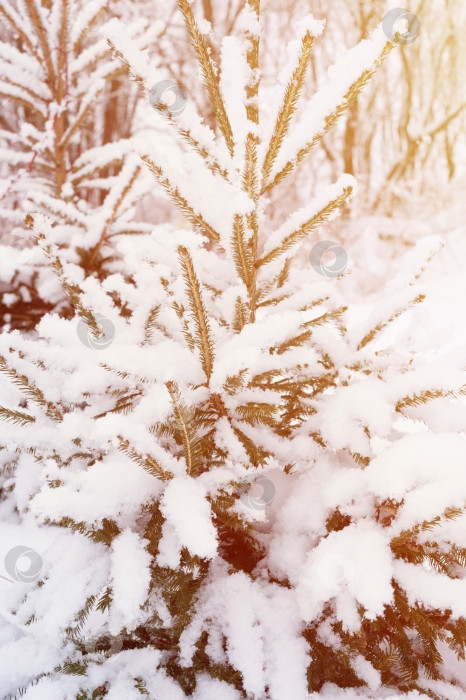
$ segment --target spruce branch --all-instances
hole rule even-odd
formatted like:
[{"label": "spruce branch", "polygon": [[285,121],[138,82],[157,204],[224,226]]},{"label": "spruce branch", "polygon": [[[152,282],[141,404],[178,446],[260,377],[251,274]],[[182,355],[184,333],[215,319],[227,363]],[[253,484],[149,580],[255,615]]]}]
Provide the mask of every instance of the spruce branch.
[{"label": "spruce branch", "polygon": [[144,325],[144,340],[142,345],[147,345],[151,340],[153,334],[157,327],[157,320],[160,310],[160,304],[152,308],[146,321]]},{"label": "spruce branch", "polygon": [[245,244],[245,234],[243,218],[239,215],[236,215],[234,220],[233,229],[232,245],[233,255],[237,271],[247,289],[250,293],[252,283],[253,273],[251,256],[250,251]]},{"label": "spruce branch", "polygon": [[186,0],[177,0],[179,8],[182,14],[195,51],[195,54],[199,64],[203,78],[203,82],[207,90],[212,108],[216,116],[217,123],[224,138],[231,157],[233,157],[234,149],[234,144],[233,133],[220,91],[220,87],[216,68],[210,55],[209,50],[203,36],[200,31],[194,17],[190,3]]},{"label": "spruce branch", "polygon": [[100,366],[107,371],[117,375],[120,379],[129,379],[133,382],[139,382],[143,384],[147,384],[151,381],[146,377],[133,373],[127,372],[120,370],[114,368],[105,363],[100,363]]},{"label": "spruce branch", "polygon": [[[249,44],[247,55],[247,60],[251,73],[251,78],[249,82],[246,86],[246,111],[248,120],[254,124],[259,125],[259,111],[258,96],[260,79],[259,70],[259,56],[260,38],[258,33],[252,33],[246,29],[246,38]],[[260,15],[260,0],[246,0],[249,7],[254,13],[258,23]]]},{"label": "spruce branch", "polygon": [[302,40],[301,52],[298,61],[297,65],[289,82],[286,88],[282,103],[278,113],[273,134],[271,138],[262,168],[262,190],[265,185],[288,130],[293,115],[296,109],[299,97],[303,87],[305,75],[309,64],[314,38],[308,30]]},{"label": "spruce branch", "polygon": [[246,305],[242,303],[241,297],[238,296],[236,300],[235,307],[235,313],[233,323],[233,328],[237,334],[243,329],[247,322],[248,314]]},{"label": "spruce branch", "polygon": [[408,395],[399,400],[396,405],[396,411],[400,412],[407,406],[418,406],[423,405],[433,400],[440,398],[451,398],[458,399],[462,396],[466,396],[466,385],[463,385],[460,389],[446,391],[439,389],[432,389],[410,396]]},{"label": "spruce branch", "polygon": [[[313,328],[317,326],[325,325],[332,322],[339,322],[342,315],[346,312],[348,307],[340,307],[340,308],[327,312],[311,321],[303,322],[299,327],[302,331],[288,340],[284,341],[278,345],[270,347],[269,351],[272,354],[282,354],[292,348],[299,347],[301,346],[312,338]],[[336,377],[338,373],[334,373],[330,376]],[[316,383],[318,378],[313,378]]]},{"label": "spruce branch", "polygon": [[86,600],[84,605],[78,612],[75,617],[75,621],[76,625],[72,628],[71,627],[66,630],[68,634],[72,639],[79,636],[92,610],[97,599],[97,595],[90,595]]},{"label": "spruce branch", "polygon": [[278,289],[282,288],[289,278],[289,275],[292,261],[292,257],[286,259],[280,272],[277,278],[277,287]]},{"label": "spruce branch", "polygon": [[101,413],[93,417],[96,419],[103,417],[111,413],[118,413],[125,412],[129,409],[134,407],[134,400],[142,395],[142,391],[140,390],[129,394],[125,393],[119,398],[115,407]]},{"label": "spruce branch", "polygon": [[264,449],[255,444],[255,442],[244,433],[239,426],[241,425],[240,421],[238,426],[232,423],[232,429],[248,455],[252,466],[256,467],[265,464],[267,458],[271,455]]},{"label": "spruce branch", "polygon": [[242,183],[243,189],[246,191],[253,201],[257,202],[258,198],[258,156],[257,158],[258,138],[254,133],[251,132],[247,135],[245,149],[245,162]]},{"label": "spruce branch", "polygon": [[[44,114],[37,106],[37,104],[44,103],[43,97],[42,97],[29,87],[25,86],[9,77],[6,75],[2,77],[1,89],[2,91],[1,96],[17,102],[26,106],[34,112],[35,112],[43,118],[45,118]],[[17,157],[18,155],[15,151],[11,152]]]},{"label": "spruce branch", "polygon": [[30,382],[26,376],[20,374],[13,368],[9,366],[6,360],[3,356],[0,356],[0,371],[4,372],[10,379],[13,383],[17,385],[26,396],[36,402],[41,408],[45,409],[46,415],[56,422],[59,422],[64,418],[60,412],[51,402],[47,402],[42,392]]},{"label": "spruce branch", "polygon": [[36,31],[36,35],[39,41],[47,69],[50,87],[55,96],[56,94],[56,78],[51,55],[51,50],[47,38],[47,32],[42,24],[39,7],[37,4],[37,0],[25,0],[25,6],[34,27]]},{"label": "spruce branch", "polygon": [[315,326],[319,326],[324,325],[329,322],[334,321],[339,322],[341,318],[348,310],[348,306],[342,306],[335,309],[331,310],[313,319],[302,324],[304,328],[309,328]]},{"label": "spruce branch", "polygon": [[93,16],[89,18],[87,25],[83,29],[80,35],[76,40],[73,46],[73,51],[78,52],[81,44],[83,40],[89,32],[96,28],[99,21],[105,17],[105,11],[108,10],[110,0],[108,0],[106,3],[99,7]]},{"label": "spruce branch", "polygon": [[180,193],[177,187],[170,182],[165,176],[161,167],[156,165],[147,155],[140,156],[161,185],[167,192],[172,200],[191,223],[198,228],[212,241],[218,243],[220,239],[219,235],[204,219],[201,214],[195,212],[186,199]]},{"label": "spruce branch", "polygon": [[185,311],[184,307],[176,302],[173,302],[172,307],[177,315],[182,325],[181,331],[185,339],[187,345],[191,352],[195,353],[196,344],[192,334],[189,328],[188,322],[185,316]]},{"label": "spruce branch", "polygon": [[180,246],[178,250],[184,278],[186,283],[187,294],[191,309],[191,313],[195,323],[197,340],[197,344],[200,354],[202,367],[209,381],[212,372],[214,353],[214,346],[211,338],[208,317],[202,297],[200,283],[195,273],[191,257],[186,248]]},{"label": "spruce branch", "polygon": [[228,394],[233,396],[238,390],[244,387],[247,383],[247,370],[243,369],[236,375],[227,377],[224,383],[223,388],[226,392]]},{"label": "spruce branch", "polygon": [[168,472],[164,471],[157,461],[150,456],[141,454],[131,445],[129,441],[118,435],[119,445],[119,450],[135,462],[150,474],[164,481],[170,480],[173,476]]},{"label": "spruce branch", "polygon": [[101,595],[96,605],[96,609],[102,612],[104,612],[109,609],[113,598],[113,593],[111,588],[107,586]]},{"label": "spruce branch", "polygon": [[35,418],[27,414],[17,411],[0,406],[0,418],[4,420],[12,422],[17,425],[25,426],[32,422],[35,422]]},{"label": "spruce branch", "polygon": [[19,94],[15,91],[11,90],[8,86],[13,84],[5,81],[0,84],[0,98],[5,98],[11,101],[13,101],[26,108],[42,119],[45,119],[45,114],[41,111],[37,105],[39,103],[27,99],[28,94],[23,87]]},{"label": "spruce branch", "polygon": [[[249,128],[245,144],[245,161],[242,186],[254,203],[254,211],[246,216],[246,220],[249,232],[248,243],[253,265],[255,264],[257,257],[258,234],[259,172],[258,157],[257,153],[259,144],[259,88],[260,82],[259,59],[260,37],[258,32],[260,13],[260,0],[246,0],[249,8],[255,16],[257,24],[256,31],[246,30],[245,37],[248,43],[247,61],[250,72],[250,78],[246,86],[246,115],[248,120]],[[257,304],[256,282],[257,276],[255,265],[252,269],[252,280],[248,290],[251,321],[254,321]]]},{"label": "spruce branch", "polygon": [[[192,134],[190,130],[183,127],[165,104],[160,102],[154,107],[165,117],[177,134],[193,148],[203,159],[207,166],[211,167],[213,171],[222,176],[225,180],[229,181],[228,172],[221,167],[215,158]],[[129,78],[135,83],[144,97],[149,96],[150,90],[146,85],[144,78],[134,70],[129,61],[120,50],[118,50],[110,40],[106,40],[113,54],[120,62],[124,71],[128,74]]]},{"label": "spruce branch", "polygon": [[261,189],[261,196],[281,182],[299,165],[312,149],[325,135],[345,112],[353,101],[357,98],[370,79],[375,73],[396,44],[389,41],[386,44],[378,59],[374,63],[374,68],[364,71],[360,77],[353,83],[345,95],[342,101],[337,107],[334,112],[326,117],[324,128],[291,159],[286,164],[273,178],[269,183],[263,185]]},{"label": "spruce branch", "polygon": [[327,220],[336,210],[344,205],[353,194],[353,187],[350,185],[345,187],[339,196],[332,200],[310,219],[304,223],[295,231],[285,237],[280,246],[275,248],[256,262],[257,267],[265,265],[288,251],[297,244],[303,240],[318,226]]},{"label": "spruce branch", "polygon": [[[451,554],[457,564],[466,569],[466,548],[461,548],[454,545],[451,550]],[[466,636],[463,643],[466,645]]]},{"label": "spruce branch", "polygon": [[18,35],[27,47],[32,56],[36,59],[40,65],[42,62],[40,55],[37,51],[26,32],[23,29],[24,22],[7,0],[1,0],[0,5],[0,14],[2,14],[10,24],[15,33]]},{"label": "spruce branch", "polygon": [[187,473],[189,476],[198,474],[202,469],[202,440],[196,433],[194,416],[194,412],[188,408],[186,404],[182,399],[179,389],[175,382],[169,380],[166,384],[174,409],[176,423],[182,443]]},{"label": "spruce branch", "polygon": [[396,311],[387,321],[382,321],[378,324],[368,333],[364,337],[360,342],[357,348],[358,351],[365,347],[370,342],[383,330],[388,327],[391,323],[413,306],[424,301],[426,295],[420,294],[414,299],[407,303],[406,306]]},{"label": "spruce branch", "polygon": [[[111,212],[105,223],[104,228],[96,245],[92,250],[88,261],[85,267],[87,269],[91,268],[100,249],[108,236],[108,231],[111,225],[117,216],[118,212],[129,193],[138,179],[141,169],[138,164],[133,170],[126,184],[120,193],[119,197],[114,204]],[[120,184],[118,181],[107,195],[104,205],[113,198],[114,190],[120,188]],[[126,172],[123,169],[121,176]]]},{"label": "spruce branch", "polygon": [[54,270],[70,303],[77,313],[84,321],[88,327],[93,337],[97,340],[101,337],[103,331],[98,324],[91,310],[84,305],[81,300],[83,292],[78,286],[70,282],[66,276],[61,260],[49,244],[47,244],[45,235],[36,229],[35,221],[29,213],[25,218],[26,225],[30,228],[35,229],[36,239],[47,257],[51,262],[52,269]]},{"label": "spruce branch", "polygon": [[424,532],[430,531],[441,524],[445,520],[451,521],[461,516],[466,510],[466,503],[463,508],[451,507],[445,509],[441,515],[437,516],[431,520],[425,520],[411,528],[404,530],[398,535],[391,539],[390,546],[395,555],[405,555],[410,552],[419,552],[421,555],[421,561],[424,554],[422,548],[416,544],[415,540],[418,535]]},{"label": "spruce branch", "polygon": [[235,411],[241,421],[243,421],[250,425],[254,425],[261,424],[271,426],[275,425],[275,416],[279,408],[277,405],[267,403],[250,402],[236,407]]}]

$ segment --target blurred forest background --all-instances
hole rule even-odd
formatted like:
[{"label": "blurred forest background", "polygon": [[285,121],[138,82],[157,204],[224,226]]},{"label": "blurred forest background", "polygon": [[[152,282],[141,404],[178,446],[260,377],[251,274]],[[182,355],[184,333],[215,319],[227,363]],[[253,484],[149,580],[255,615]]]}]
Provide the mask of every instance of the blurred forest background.
[{"label": "blurred forest background", "polygon": [[[168,136],[153,124],[153,108],[107,50],[104,24],[114,16],[124,20],[139,49],[148,49],[154,64],[181,87],[202,114],[209,114],[208,100],[192,70],[193,56],[175,0],[95,0],[82,4],[93,29],[80,31],[77,23],[69,40],[57,31],[60,2],[28,0],[24,4],[38,7],[50,20],[56,39],[36,31],[33,37],[17,18],[14,1],[0,0],[0,322],[5,330],[17,328],[32,330],[43,314],[60,304],[58,285],[50,280],[48,268],[37,255],[23,218],[28,211],[43,211],[58,221],[56,242],[74,262],[80,261],[85,275],[92,274],[103,280],[107,272],[120,269],[114,244],[121,235],[139,235],[150,231],[153,225],[172,220],[176,226],[185,225],[161,190],[154,188],[152,178],[131,160],[130,137],[144,133],[155,142]],[[353,274],[344,278],[346,294],[365,298],[396,272],[397,257],[421,236],[433,232],[443,236],[446,244],[436,271],[437,282],[445,275],[462,272],[466,212],[463,191],[466,180],[466,100],[464,91],[466,6],[463,0],[411,0],[408,9],[420,19],[420,34],[413,42],[396,49],[309,160],[300,166],[298,179],[275,188],[268,213],[273,223],[280,223],[284,198],[290,208],[310,198],[320,182],[334,181],[342,171],[355,175],[361,190],[339,219],[321,228],[318,237],[339,242],[350,254]],[[307,77],[304,103],[325,80],[327,69],[348,49],[367,36],[394,5],[381,0],[263,0],[265,49],[262,55],[261,112],[266,115],[273,98],[275,81],[287,59],[287,42],[294,38],[293,20],[310,11],[327,22],[323,36],[314,44],[311,74]],[[220,37],[235,33],[243,0],[194,0],[195,13],[211,24],[210,42],[213,55],[221,66]],[[47,41],[49,61],[36,61],[36,44]],[[110,198],[116,204],[108,216]],[[303,254],[308,254],[311,245],[303,245]]]}]

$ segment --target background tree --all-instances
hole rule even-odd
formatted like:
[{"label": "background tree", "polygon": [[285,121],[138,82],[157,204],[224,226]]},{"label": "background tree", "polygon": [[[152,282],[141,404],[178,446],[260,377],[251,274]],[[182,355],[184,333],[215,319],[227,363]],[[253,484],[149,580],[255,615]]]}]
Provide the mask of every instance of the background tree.
[{"label": "background tree", "polygon": [[[151,233],[120,237],[114,248],[126,271],[109,269],[103,280],[88,274],[56,242],[62,224],[38,212],[27,216],[40,255],[47,261],[76,315],[71,319],[59,309],[41,319],[36,335],[5,331],[0,337],[3,406],[0,415],[10,430],[2,443],[1,510],[23,526],[29,517],[48,539],[36,580],[10,589],[4,601],[0,681],[6,693],[57,693],[74,698],[140,697],[296,700],[329,684],[383,695],[388,688],[442,698],[456,690],[442,667],[441,643],[463,658],[465,642],[464,513],[466,499],[465,442],[459,431],[445,430],[444,413],[465,394],[463,357],[421,353],[410,331],[396,324],[403,314],[415,314],[426,296],[422,272],[441,244],[437,237],[424,238],[400,263],[397,277],[361,318],[359,307],[347,307],[335,275],[322,258],[312,274],[297,252],[315,230],[337,214],[354,193],[357,181],[347,173],[331,184],[301,190],[304,201],[295,209],[285,197],[280,211],[269,212],[272,193],[294,179],[300,166],[342,116],[395,46],[380,30],[338,59],[329,80],[297,114],[315,42],[324,25],[310,15],[301,16],[286,64],[278,77],[274,100],[264,108],[260,87],[263,66],[259,1],[246,0],[234,34],[225,37],[219,51],[222,64],[218,71],[208,44],[209,26],[196,19],[192,2],[177,0],[215,122],[210,128],[190,101],[177,113],[171,109],[168,95],[159,95],[153,118],[164,138],[149,140],[145,132],[133,143],[145,166],[192,227],[157,226]],[[162,77],[125,23],[112,20],[107,27],[110,49],[145,98]],[[8,560],[10,575],[21,581],[16,563]],[[250,491],[258,482],[264,490],[259,500]]]},{"label": "background tree", "polygon": [[[126,12],[127,6],[100,1],[93,3],[72,2],[42,3],[31,0],[15,5],[5,1],[0,6],[3,19],[0,49],[2,120],[0,136],[3,177],[0,206],[3,251],[1,267],[3,321],[13,327],[31,328],[46,311],[66,301],[43,265],[34,255],[23,219],[30,208],[50,213],[60,225],[56,230],[54,243],[62,250],[63,259],[79,263],[85,275],[103,276],[107,265],[116,264],[115,249],[108,243],[112,236],[151,230],[151,226],[134,220],[133,207],[146,193],[150,183],[140,177],[141,167],[128,154],[139,94],[127,81],[121,82],[121,68],[111,59],[106,40],[98,33],[103,21],[111,17],[110,12]],[[151,23],[128,15],[128,31],[142,48],[162,37],[166,29],[166,19]]]}]

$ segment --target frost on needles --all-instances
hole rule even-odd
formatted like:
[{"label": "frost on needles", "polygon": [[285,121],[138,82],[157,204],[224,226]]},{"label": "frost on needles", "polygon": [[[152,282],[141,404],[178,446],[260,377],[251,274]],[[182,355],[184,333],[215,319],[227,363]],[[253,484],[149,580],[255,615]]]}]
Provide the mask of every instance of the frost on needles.
[{"label": "frost on needles", "polygon": [[[317,696],[325,683],[375,696],[387,688],[411,697],[438,697],[425,686],[429,679],[443,680],[440,642],[464,658],[466,599],[464,528],[466,441],[458,434],[436,430],[436,401],[454,401],[465,392],[463,371],[438,359],[422,361],[409,344],[394,347],[393,321],[425,299],[421,272],[439,245],[436,239],[425,240],[403,261],[385,301],[357,324],[333,280],[311,275],[297,254],[300,244],[340,210],[355,191],[356,181],[347,175],[317,192],[296,212],[283,210],[283,223],[272,232],[267,226],[267,198],[315,147],[393,48],[380,29],[350,52],[344,73],[329,71],[329,82],[313,99],[312,124],[294,122],[314,42],[324,26],[310,17],[302,18],[295,57],[273,122],[263,125],[260,107],[261,20],[258,0],[245,2],[238,36],[223,39],[221,72],[188,0],[177,0],[216,124],[212,130],[189,102],[178,116],[161,100],[152,119],[171,128],[171,135],[152,143],[135,138],[127,159],[102,207],[112,212],[143,165],[191,224],[190,229],[161,224],[149,234],[113,238],[112,253],[124,262],[116,273],[85,274],[77,259],[67,255],[59,235],[68,217],[82,233],[81,245],[90,252],[104,230],[90,225],[90,214],[52,194],[39,193],[35,203],[51,210],[27,215],[42,262],[53,272],[67,302],[66,312],[45,314],[34,334],[7,331],[0,336],[2,513],[41,532],[43,566],[38,581],[6,587],[1,610],[2,623],[0,685],[5,694],[35,697],[110,698],[303,700]],[[109,48],[146,97],[159,77],[139,41],[115,18],[107,27]],[[32,27],[48,19],[34,0],[24,0]],[[46,40],[29,45],[25,34],[23,45],[44,62],[50,53]],[[259,507],[250,492],[255,483],[271,494],[267,508]],[[78,161],[73,177],[85,178],[92,159],[89,152]],[[62,41],[76,41],[70,22],[62,23]],[[102,319],[113,328],[112,342],[98,345],[105,333]],[[423,429],[410,435],[403,427],[414,418]],[[103,164],[108,155],[104,146],[93,154]],[[51,3],[67,13],[76,3]],[[184,149],[182,160],[173,158],[174,146]],[[4,15],[11,6],[0,0]]]}]

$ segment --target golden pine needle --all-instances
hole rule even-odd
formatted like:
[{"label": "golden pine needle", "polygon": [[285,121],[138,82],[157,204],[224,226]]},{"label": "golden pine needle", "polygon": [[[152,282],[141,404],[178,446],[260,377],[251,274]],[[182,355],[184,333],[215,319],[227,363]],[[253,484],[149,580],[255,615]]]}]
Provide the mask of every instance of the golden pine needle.
[{"label": "golden pine needle", "polygon": [[193,458],[188,428],[187,424],[180,406],[180,394],[175,382],[170,381],[165,383],[168,390],[173,404],[178,425],[181,431],[184,450],[185,461],[186,461],[187,474],[190,475],[193,467]]},{"label": "golden pine needle", "polygon": [[239,333],[243,328],[246,324],[246,320],[245,307],[240,297],[238,296],[235,306],[235,314],[233,326],[234,330]]},{"label": "golden pine needle", "polygon": [[54,95],[56,96],[56,87],[55,82],[56,78],[49,46],[46,36],[46,32],[41,22],[34,0],[25,0],[25,4],[30,18],[35,28],[43,54],[47,69],[50,88]]},{"label": "golden pine needle", "polygon": [[[247,55],[247,61],[252,74],[252,78],[250,82],[246,87],[246,110],[248,120],[255,124],[259,123],[258,97],[259,83],[259,77],[258,73],[259,63],[259,37],[246,32],[246,37],[249,42],[249,49]],[[247,0],[249,6],[255,13],[258,20],[260,12],[260,0]]]},{"label": "golden pine needle", "polygon": [[179,9],[183,15],[187,29],[190,35],[198,62],[203,76],[203,80],[209,96],[210,102],[215,114],[218,125],[227,145],[230,155],[233,156],[234,150],[234,142],[232,130],[220,91],[220,87],[215,65],[212,60],[207,46],[203,36],[198,27],[193,14],[190,3],[186,0],[177,0]]},{"label": "golden pine needle", "polygon": [[4,4],[0,4],[0,13],[5,17],[12,27],[14,31],[21,39],[28,48],[30,52],[35,58],[40,65],[42,63],[42,59],[27,35],[22,29],[19,24],[15,21],[13,17],[5,8]]},{"label": "golden pine needle", "polygon": [[[34,103],[15,95],[11,95],[6,92],[0,92],[0,97],[20,104],[39,116],[42,120],[46,116],[36,107]],[[24,87],[18,84],[18,88],[19,87],[24,90]],[[15,85],[13,82],[9,84]]]},{"label": "golden pine needle", "polygon": [[164,471],[155,459],[148,455],[143,455],[137,452],[137,450],[125,439],[120,435],[118,436],[119,442],[119,449],[128,456],[146,471],[152,475],[167,481],[171,479],[172,475],[168,472]]},{"label": "golden pine needle", "polygon": [[303,38],[301,51],[298,62],[291,79],[287,86],[283,99],[282,105],[279,111],[276,122],[274,132],[271,139],[262,169],[262,182],[264,186],[269,175],[279,150],[288,131],[291,119],[295,111],[299,97],[301,93],[307,68],[309,63],[313,44],[313,37],[308,31]]},{"label": "golden pine needle", "polygon": [[373,340],[375,336],[385,328],[391,323],[399,317],[410,307],[415,304],[420,303],[425,300],[425,295],[421,294],[411,301],[404,307],[395,312],[388,320],[381,322],[375,327],[362,339],[357,348],[357,350],[360,350]]},{"label": "golden pine needle", "polygon": [[[257,215],[259,196],[258,164],[257,151],[259,143],[258,129],[259,123],[259,114],[258,99],[260,78],[259,69],[259,36],[246,31],[245,35],[249,45],[247,56],[248,65],[251,72],[251,78],[246,87],[246,111],[248,120],[254,127],[250,129],[246,139],[245,152],[245,168],[243,176],[243,188],[255,203],[255,210],[245,218],[250,233],[248,243],[251,258],[254,262],[257,257],[258,225],[258,219]],[[256,269],[252,267],[252,278],[248,290],[250,300],[251,320],[254,320],[257,301],[256,284]],[[249,7],[255,14],[258,22],[260,13],[260,0],[247,0]]]},{"label": "golden pine needle", "polygon": [[85,266],[86,269],[92,268],[93,263],[102,245],[107,238],[109,228],[115,219],[120,208],[128,194],[137,180],[141,170],[140,166],[137,166],[134,171],[130,179],[127,183],[113,207],[112,211],[105,224],[104,229],[97,244],[92,251],[89,259]]},{"label": "golden pine needle", "polygon": [[245,167],[243,175],[243,188],[251,198],[257,201],[257,152],[258,140],[256,136],[251,133],[249,133],[246,139],[245,164]]},{"label": "golden pine needle", "polygon": [[17,424],[22,425],[27,425],[28,423],[35,422],[35,418],[29,415],[22,412],[0,406],[0,416],[3,420],[10,421]]},{"label": "golden pine needle", "polygon": [[390,52],[396,45],[389,41],[386,44],[378,59],[376,60],[372,69],[364,71],[360,77],[353,83],[341,102],[333,113],[327,116],[325,120],[325,126],[311,141],[298,151],[295,157],[287,162],[280,172],[276,174],[272,181],[267,184],[263,184],[261,191],[261,195],[272,189],[283,180],[294,169],[333,126],[336,122],[358,95],[383,62]]},{"label": "golden pine needle", "polygon": [[[82,290],[76,285],[70,282],[66,276],[60,259],[52,252],[51,248],[46,242],[44,234],[40,233],[36,233],[36,240],[44,252],[51,262],[51,265],[59,280],[65,293],[76,312],[84,321],[88,327],[93,337],[97,339],[101,336],[102,332],[91,310],[84,306],[81,300]],[[32,216],[29,213],[25,218],[25,222],[28,227],[34,229],[35,223]]]},{"label": "golden pine needle", "polygon": [[179,246],[178,250],[183,270],[184,277],[187,285],[187,292],[191,308],[192,315],[196,326],[198,345],[200,352],[202,365],[207,378],[210,379],[213,365],[213,345],[210,335],[207,314],[202,297],[200,283],[195,273],[191,257],[185,247]]},{"label": "golden pine needle", "polygon": [[164,175],[162,168],[158,166],[147,156],[142,156],[142,160],[147,164],[150,170],[155,176],[164,189],[166,190],[172,200],[187,218],[214,242],[218,242],[220,238],[219,234],[207,223],[201,215],[195,212],[193,208],[189,205],[187,201],[180,193],[176,186],[172,185],[168,179]]},{"label": "golden pine needle", "polygon": [[245,247],[244,235],[245,235],[243,219],[240,215],[236,215],[234,220],[232,245],[237,271],[249,291],[252,283],[252,264],[249,252]]},{"label": "golden pine needle", "polygon": [[[163,113],[166,119],[183,140],[184,140],[198,153],[212,170],[220,175],[229,182],[228,173],[219,164],[206,148],[199,143],[192,135],[190,131],[181,127],[176,119],[174,119],[168,107],[162,103],[156,106],[158,110]],[[144,79],[133,70],[128,61],[120,51],[116,49],[110,40],[106,40],[113,54],[120,62],[123,68],[133,82],[135,82],[141,93],[146,96],[150,91],[146,86]]]},{"label": "golden pine needle", "polygon": [[319,225],[327,220],[334,210],[343,205],[349,198],[353,191],[353,186],[348,186],[343,189],[342,194],[330,202],[309,220],[301,225],[297,230],[285,237],[281,245],[275,248],[256,263],[258,267],[270,262],[304,239],[311,232]]},{"label": "golden pine needle", "polygon": [[9,366],[4,356],[0,356],[0,371],[4,372],[25,394],[45,410],[48,417],[57,422],[61,422],[63,417],[56,407],[51,402],[47,402],[42,392],[35,386],[31,383],[27,377],[18,373],[14,368]]}]

